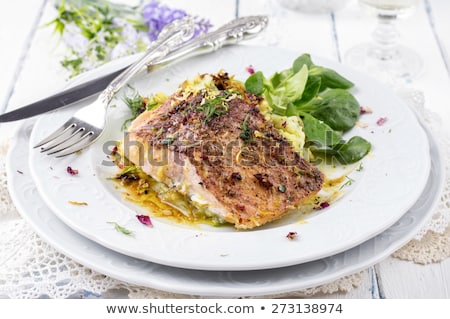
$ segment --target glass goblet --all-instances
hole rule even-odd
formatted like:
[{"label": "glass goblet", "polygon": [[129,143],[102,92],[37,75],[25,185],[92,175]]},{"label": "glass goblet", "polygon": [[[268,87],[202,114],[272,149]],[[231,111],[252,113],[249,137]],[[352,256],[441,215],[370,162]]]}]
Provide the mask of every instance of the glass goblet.
[{"label": "glass goblet", "polygon": [[359,0],[360,5],[376,15],[378,20],[377,26],[373,33],[374,42],[361,44],[354,47],[348,51],[345,57],[345,62],[358,69],[363,70],[385,82],[395,83],[402,82],[409,82],[420,74],[422,67],[422,60],[418,54],[409,48],[398,44],[399,34],[396,28],[398,19],[410,15],[415,9],[420,0]]}]

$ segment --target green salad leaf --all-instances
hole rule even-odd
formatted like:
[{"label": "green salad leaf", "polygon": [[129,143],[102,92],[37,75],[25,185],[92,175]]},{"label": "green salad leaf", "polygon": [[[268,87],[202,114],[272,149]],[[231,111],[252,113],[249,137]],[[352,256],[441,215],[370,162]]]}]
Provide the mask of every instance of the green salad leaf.
[{"label": "green salad leaf", "polygon": [[292,103],[302,98],[303,93],[307,82],[308,76],[308,68],[304,65],[298,72],[290,74],[289,73],[287,77],[283,79],[275,89],[275,93],[281,93],[285,98],[286,102],[290,102]]},{"label": "green salad leaf", "polygon": [[352,137],[348,142],[342,139],[342,133],[347,131],[354,127],[360,116],[360,104],[349,90],[354,84],[334,70],[314,64],[309,54],[303,54],[294,61],[291,68],[275,73],[268,79],[260,70],[253,74],[246,80],[245,85],[247,92],[262,96],[266,99],[271,108],[272,113],[283,116],[299,116],[303,122],[303,128],[308,144],[312,153],[322,157],[336,159],[342,164],[349,164],[357,162],[367,155],[371,148],[371,144],[361,137]]},{"label": "green salad leaf", "polygon": [[342,163],[354,163],[358,161],[367,155],[371,148],[371,144],[360,136],[354,136],[347,141],[348,142],[343,141],[335,145],[331,148],[319,148],[311,147],[311,150],[314,155],[328,159],[335,159]]},{"label": "green salad leaf", "polygon": [[318,66],[313,63],[309,54],[303,54],[294,61],[292,69],[294,72],[298,72],[302,67],[306,65],[308,67],[310,76],[319,76],[321,79],[321,83],[320,92],[321,92],[328,88],[335,88],[348,89],[354,86],[354,84],[339,74],[335,71],[331,69],[320,66]]},{"label": "green salad leaf", "polygon": [[308,138],[308,141],[313,143],[314,145],[325,146],[332,146],[336,145],[341,142],[342,136],[337,132],[330,128],[327,124],[308,114],[303,115],[304,130],[305,134]]},{"label": "green salad leaf", "polygon": [[[360,113],[360,105],[351,93],[343,89],[331,89],[322,93],[312,100],[310,101],[309,106],[313,106],[310,114],[316,118],[325,122],[333,129],[337,131],[347,131],[354,127],[355,123],[358,121]],[[302,109],[302,105],[297,108]]]},{"label": "green salad leaf", "polygon": [[265,87],[264,84],[265,78],[262,72],[258,71],[253,74],[246,80],[245,85],[247,92],[249,92],[258,95],[262,95],[264,92]]},{"label": "green salad leaf", "polygon": [[312,75],[308,75],[308,80],[305,86],[301,99],[300,99],[295,103],[298,105],[303,105],[307,103],[317,96],[319,94],[321,86],[322,81],[320,77]]}]

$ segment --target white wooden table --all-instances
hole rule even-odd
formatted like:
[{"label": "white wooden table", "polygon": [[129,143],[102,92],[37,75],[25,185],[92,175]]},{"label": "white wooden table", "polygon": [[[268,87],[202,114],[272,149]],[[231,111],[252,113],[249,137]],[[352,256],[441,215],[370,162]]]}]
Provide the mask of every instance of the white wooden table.
[{"label": "white wooden table", "polygon": [[[165,0],[164,2],[173,7],[183,8],[189,12],[208,18],[217,26],[237,16],[256,14],[266,14],[272,19],[266,34],[252,41],[259,44],[264,44],[294,49],[299,52],[308,52],[338,61],[340,61],[347,50],[359,43],[369,40],[375,24],[374,20],[361,11],[356,2],[333,14],[314,15],[290,11],[280,7],[275,0]],[[60,67],[55,57],[58,53],[56,45],[57,39],[50,28],[42,28],[43,24],[53,19],[52,1],[40,0],[16,0],[4,2],[0,5],[0,112],[10,110],[49,94],[63,86],[67,75]],[[426,107],[438,113],[445,124],[450,122],[450,0],[422,0],[419,8],[413,16],[400,22],[401,42],[417,51],[424,60],[424,73],[411,84],[411,86],[424,92],[426,100]],[[331,298],[450,298],[450,259],[438,264],[423,266],[391,258],[388,259],[364,271],[364,281],[362,285],[350,293],[327,295],[318,297]],[[0,134],[7,135],[16,124],[0,124]]]}]

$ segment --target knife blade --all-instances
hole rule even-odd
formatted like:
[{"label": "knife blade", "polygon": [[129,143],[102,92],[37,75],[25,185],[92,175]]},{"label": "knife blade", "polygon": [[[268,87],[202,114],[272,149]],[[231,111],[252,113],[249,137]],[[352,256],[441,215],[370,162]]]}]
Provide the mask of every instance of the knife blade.
[{"label": "knife blade", "polygon": [[123,69],[111,73],[88,81],[71,88],[62,91],[56,94],[11,111],[0,115],[0,122],[10,122],[28,118],[54,110],[71,104],[93,95],[102,91],[114,78],[120,74]]},{"label": "knife blade", "polygon": [[[235,19],[216,30],[202,35],[182,45],[163,59],[155,61],[147,67],[148,72],[167,66],[193,56],[212,52],[217,50],[223,46],[236,44],[237,42],[251,38],[260,33],[267,25],[269,19],[265,16],[250,16]],[[87,81],[53,95],[27,105],[6,113],[0,115],[0,123],[5,122],[10,122],[28,118],[60,108],[64,107],[94,95],[105,89],[111,81],[115,79],[127,66],[118,70],[110,73]]]}]

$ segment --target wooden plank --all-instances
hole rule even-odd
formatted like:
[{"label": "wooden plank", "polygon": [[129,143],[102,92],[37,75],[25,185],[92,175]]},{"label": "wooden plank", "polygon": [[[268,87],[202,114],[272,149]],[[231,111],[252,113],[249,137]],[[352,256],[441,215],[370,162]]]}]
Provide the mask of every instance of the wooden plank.
[{"label": "wooden plank", "polygon": [[450,258],[445,259],[447,260],[441,262],[440,265],[442,272],[443,276],[442,276],[444,288],[445,288],[445,294],[446,298],[450,298]]},{"label": "wooden plank", "polygon": [[62,57],[62,52],[58,46],[59,40],[59,36],[53,33],[53,27],[42,27],[56,17],[56,12],[52,1],[48,1],[44,8],[38,24],[39,28],[35,32],[29,49],[15,84],[14,91],[8,105],[8,109],[13,109],[46,96],[64,87],[69,75],[61,66],[59,61]]},{"label": "wooden plank", "polygon": [[[445,262],[445,266],[441,264],[419,265],[412,262],[407,262],[391,257],[377,265],[376,269],[379,277],[380,288],[382,297],[387,298],[449,298],[449,291],[450,285],[448,281],[450,273],[450,262]],[[445,268],[445,277],[444,275]]]},{"label": "wooden plank", "polygon": [[27,1],[21,0],[16,1],[10,1],[3,5],[0,11],[0,43],[2,43],[0,54],[0,68],[1,72],[0,83],[0,112],[3,112],[5,109],[12,91],[16,76],[20,70],[22,63],[35,29],[44,0]]},{"label": "wooden plank", "polygon": [[449,76],[450,76],[450,32],[449,34],[450,26],[450,19],[448,18],[450,13],[450,2],[443,0],[426,0],[425,2],[428,12],[430,20],[430,23],[434,29],[435,36],[440,45],[441,54],[446,62],[446,65]]}]

